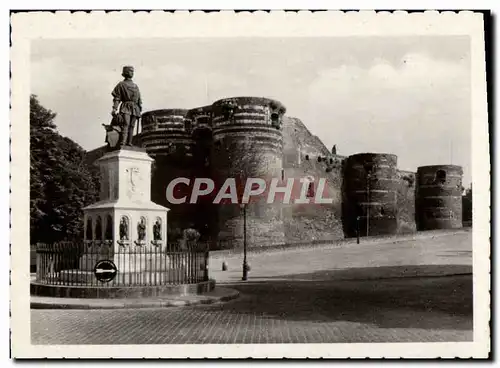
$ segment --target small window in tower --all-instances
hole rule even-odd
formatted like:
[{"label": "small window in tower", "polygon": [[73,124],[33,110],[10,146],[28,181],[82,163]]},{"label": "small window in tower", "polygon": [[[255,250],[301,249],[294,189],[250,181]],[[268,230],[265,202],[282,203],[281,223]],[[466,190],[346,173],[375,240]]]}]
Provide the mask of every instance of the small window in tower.
[{"label": "small window in tower", "polygon": [[366,173],[370,173],[370,175],[373,171],[374,167],[372,163],[366,163],[363,165]]},{"label": "small window in tower", "polygon": [[436,183],[440,184],[444,184],[446,181],[446,172],[443,170],[437,170],[435,178]]},{"label": "small window in tower", "polygon": [[305,160],[309,160],[309,155],[305,155]]},{"label": "small window in tower", "polygon": [[322,157],[320,156],[318,156],[317,161],[320,162],[322,161]]},{"label": "small window in tower", "polygon": [[329,163],[332,164],[333,164],[333,158],[330,158]]},{"label": "small window in tower", "polygon": [[281,169],[281,179],[282,181],[286,179],[284,179],[285,177],[285,173],[284,169]]}]

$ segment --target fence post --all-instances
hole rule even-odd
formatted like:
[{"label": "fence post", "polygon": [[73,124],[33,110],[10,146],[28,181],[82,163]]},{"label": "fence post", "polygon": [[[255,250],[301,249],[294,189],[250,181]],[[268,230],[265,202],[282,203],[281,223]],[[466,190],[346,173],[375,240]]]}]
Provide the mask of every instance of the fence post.
[{"label": "fence post", "polygon": [[209,245],[207,244],[205,248],[204,257],[204,266],[205,264],[204,271],[204,281],[208,281],[209,279],[208,270],[209,272]]},{"label": "fence post", "polygon": [[40,280],[40,275],[41,261],[41,257],[39,253],[39,243],[36,243],[35,246],[36,267],[36,281],[39,282]]}]

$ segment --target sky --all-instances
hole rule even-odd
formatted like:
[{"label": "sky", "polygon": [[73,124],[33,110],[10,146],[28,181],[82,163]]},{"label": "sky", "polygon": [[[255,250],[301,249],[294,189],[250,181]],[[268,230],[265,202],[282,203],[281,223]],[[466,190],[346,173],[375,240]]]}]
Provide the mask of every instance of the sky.
[{"label": "sky", "polygon": [[31,92],[37,95],[42,105],[58,113],[55,122],[61,134],[69,137],[88,150],[104,145],[104,131],[101,124],[110,122],[112,103],[111,91],[120,80],[122,65],[133,65],[136,71],[134,79],[140,88],[143,100],[143,111],[173,108],[192,108],[210,104],[220,98],[236,96],[261,96],[280,100],[286,107],[288,116],[297,117],[330,148],[336,143],[338,154],[347,155],[363,152],[391,153],[398,155],[398,169],[416,171],[418,166],[452,163],[464,167],[464,186],[469,186],[471,179],[471,128],[470,41],[466,36],[435,36],[431,37],[370,37],[260,38],[130,39],[36,40],[31,44]]}]

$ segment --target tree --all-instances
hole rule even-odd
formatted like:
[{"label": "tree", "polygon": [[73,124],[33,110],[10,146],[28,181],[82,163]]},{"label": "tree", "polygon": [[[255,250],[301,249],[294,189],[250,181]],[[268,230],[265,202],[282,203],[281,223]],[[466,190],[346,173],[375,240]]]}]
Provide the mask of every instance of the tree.
[{"label": "tree", "polygon": [[97,200],[99,181],[96,170],[88,166],[85,161],[85,151],[77,144],[69,138],[61,136],[57,131],[54,122],[56,114],[42,106],[35,95],[30,95],[30,229],[31,243],[79,239],[83,233],[83,207]]}]

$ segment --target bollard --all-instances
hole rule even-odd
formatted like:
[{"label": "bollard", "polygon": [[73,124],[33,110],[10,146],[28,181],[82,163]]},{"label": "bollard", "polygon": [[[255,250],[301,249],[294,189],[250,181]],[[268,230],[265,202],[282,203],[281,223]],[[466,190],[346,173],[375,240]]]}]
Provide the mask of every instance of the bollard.
[{"label": "bollard", "polygon": [[222,264],[222,271],[227,271],[228,267],[228,266],[226,261],[223,261]]},{"label": "bollard", "polygon": [[357,244],[360,244],[360,216],[358,216],[356,222],[356,226],[357,240]]}]

